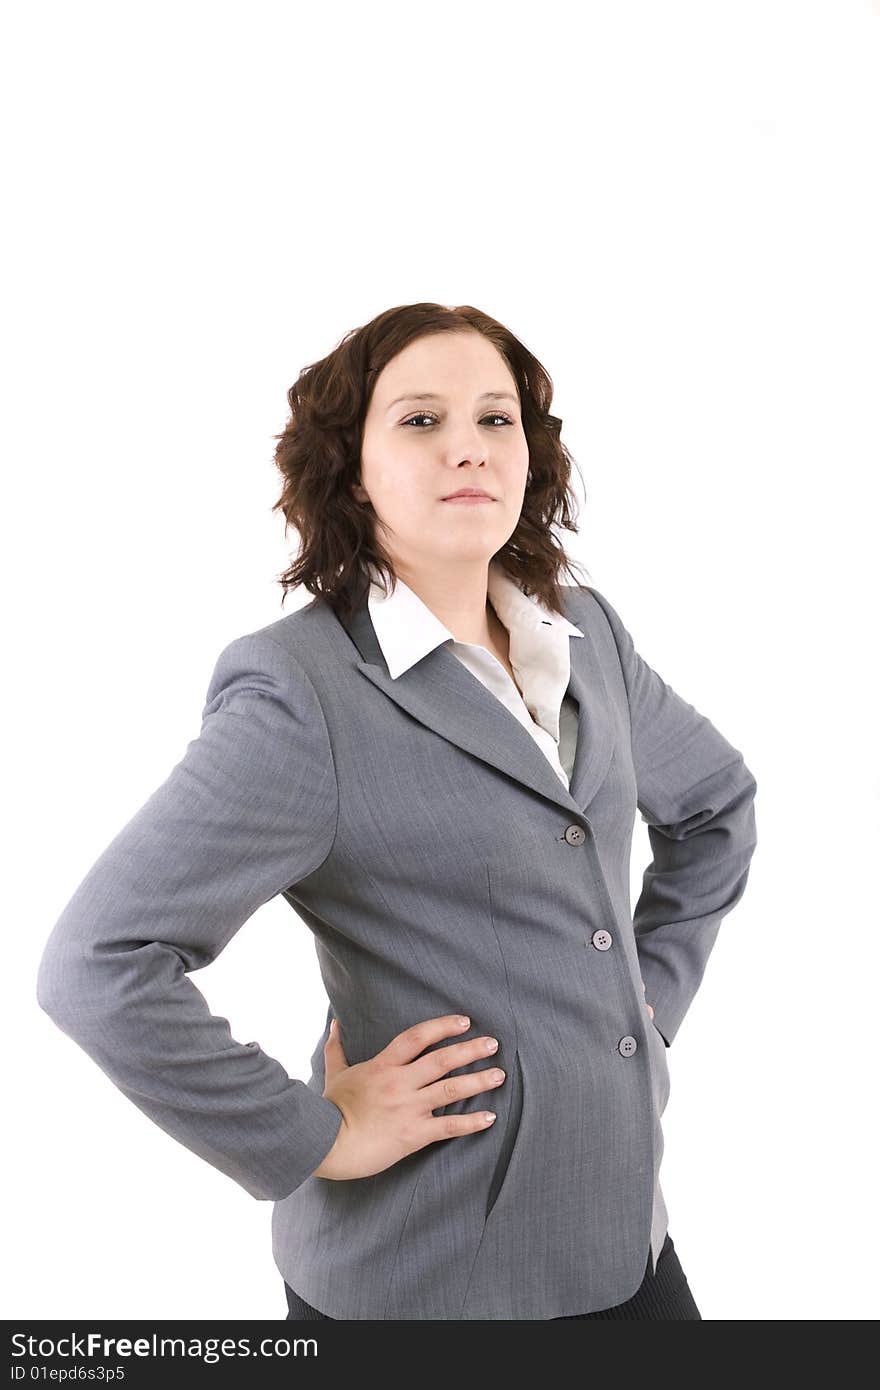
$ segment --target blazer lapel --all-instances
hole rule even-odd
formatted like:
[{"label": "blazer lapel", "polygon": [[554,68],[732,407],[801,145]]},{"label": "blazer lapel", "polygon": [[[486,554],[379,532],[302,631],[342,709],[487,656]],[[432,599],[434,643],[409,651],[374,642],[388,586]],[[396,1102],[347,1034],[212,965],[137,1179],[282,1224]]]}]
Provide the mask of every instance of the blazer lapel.
[{"label": "blazer lapel", "polygon": [[578,733],[570,787],[566,788],[533,738],[508,709],[442,644],[394,680],[390,675],[364,599],[348,621],[339,620],[361,655],[356,667],[369,681],[414,718],[444,738],[570,812],[583,812],[596,794],[610,766],[615,741],[613,712],[592,636],[568,610],[565,615],[586,634],[582,639],[570,638],[571,672],[568,693],[578,701]]},{"label": "blazer lapel", "polygon": [[582,639],[570,638],[571,669],[568,691],[578,702],[578,728],[575,754],[570,781],[570,797],[585,811],[598,792],[609,770],[615,746],[615,719],[598,652],[591,633],[570,611],[570,603],[565,600],[566,617],[585,633]]}]

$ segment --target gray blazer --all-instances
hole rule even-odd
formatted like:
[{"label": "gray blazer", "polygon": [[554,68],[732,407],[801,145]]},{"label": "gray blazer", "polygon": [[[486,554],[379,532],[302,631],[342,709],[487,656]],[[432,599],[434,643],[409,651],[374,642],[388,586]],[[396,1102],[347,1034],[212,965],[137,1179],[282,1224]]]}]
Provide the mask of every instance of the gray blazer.
[{"label": "gray blazer", "polygon": [[[162,784],[109,844],[74,893],[48,939],[38,971],[38,1003],[152,1121],[260,1200],[272,1200],[273,1254],[278,1271],[301,1296],[334,1319],[552,1319],[618,1304],[633,1295],[645,1272],[669,1081],[667,1054],[701,980],[722,919],[743,895],[755,844],[755,779],[737,749],[645,663],[608,600],[591,586],[566,588],[566,615],[588,639],[571,642],[571,686],[580,711],[571,788],[566,788],[526,730],[444,645],[392,681],[364,602],[348,626],[320,599],[226,645],[210,678],[201,730]],[[342,1113],[323,1097],[323,1046],[335,1014],[348,1062],[367,1060],[416,1021],[455,1012],[470,1014],[468,1036],[496,1035],[498,1054],[460,1069],[503,1066],[508,1080],[438,1112],[491,1108],[499,1117],[489,1129],[429,1145],[375,1176],[341,1182],[312,1176],[336,1137]],[[190,975],[212,961],[257,908],[281,893],[312,932],[330,1008],[304,1083],[257,1045],[234,1040],[227,1020],[212,1014]],[[653,856],[634,913],[630,901],[630,849],[637,809],[647,823]]]}]

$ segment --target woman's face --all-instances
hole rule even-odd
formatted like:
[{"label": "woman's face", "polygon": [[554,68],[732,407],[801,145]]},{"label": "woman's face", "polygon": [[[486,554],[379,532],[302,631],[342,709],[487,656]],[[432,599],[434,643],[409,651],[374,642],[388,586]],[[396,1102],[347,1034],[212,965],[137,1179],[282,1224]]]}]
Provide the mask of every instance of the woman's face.
[{"label": "woman's face", "polygon": [[[353,489],[358,500],[369,500],[378,516],[378,540],[402,576],[461,561],[485,565],[513,534],[521,512],[529,466],[528,445],[522,425],[516,382],[504,358],[487,338],[474,331],[447,331],[416,339],[389,362],[377,378],[364,426],[361,459],[361,483]],[[442,499],[463,487],[483,488],[494,500],[475,503],[453,503]]]}]

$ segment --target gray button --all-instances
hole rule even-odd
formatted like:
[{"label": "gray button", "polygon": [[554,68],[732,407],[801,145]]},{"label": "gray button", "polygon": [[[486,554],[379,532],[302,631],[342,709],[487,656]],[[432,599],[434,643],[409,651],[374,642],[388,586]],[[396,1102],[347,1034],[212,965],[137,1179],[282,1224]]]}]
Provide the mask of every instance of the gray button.
[{"label": "gray button", "polygon": [[604,951],[609,949],[612,943],[612,936],[607,930],[599,929],[593,933],[591,940],[593,945],[598,949]]},{"label": "gray button", "polygon": [[637,1050],[638,1044],[635,1037],[631,1035],[626,1035],[619,1040],[618,1049],[623,1056],[630,1056]]},{"label": "gray button", "polygon": [[586,837],[585,832],[582,827],[573,824],[567,827],[564,837],[567,842],[572,845],[579,845],[583,843]]}]

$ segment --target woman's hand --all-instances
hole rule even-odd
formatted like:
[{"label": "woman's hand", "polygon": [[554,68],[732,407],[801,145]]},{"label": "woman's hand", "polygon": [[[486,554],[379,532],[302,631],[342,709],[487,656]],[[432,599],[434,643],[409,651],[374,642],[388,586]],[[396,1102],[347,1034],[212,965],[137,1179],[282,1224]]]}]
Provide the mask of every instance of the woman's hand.
[{"label": "woman's hand", "polygon": [[409,1154],[439,1140],[470,1134],[490,1127],[494,1119],[484,1109],[435,1117],[431,1111],[503,1084],[505,1074],[490,1067],[449,1078],[446,1074],[496,1050],[486,1037],[473,1038],[420,1055],[428,1045],[462,1031],[457,1015],[426,1020],[402,1031],[377,1055],[361,1063],[348,1066],[334,1017],[325,1047],[325,1097],[341,1109],[343,1120],[334,1145],[312,1175],[337,1180],[359,1178],[382,1172]]},{"label": "woman's hand", "polygon": [[[654,1011],[652,1006],[646,1002],[646,1006],[648,1009],[653,1021]],[[646,990],[646,986],[644,981],[642,981],[642,987],[644,992]]]}]

